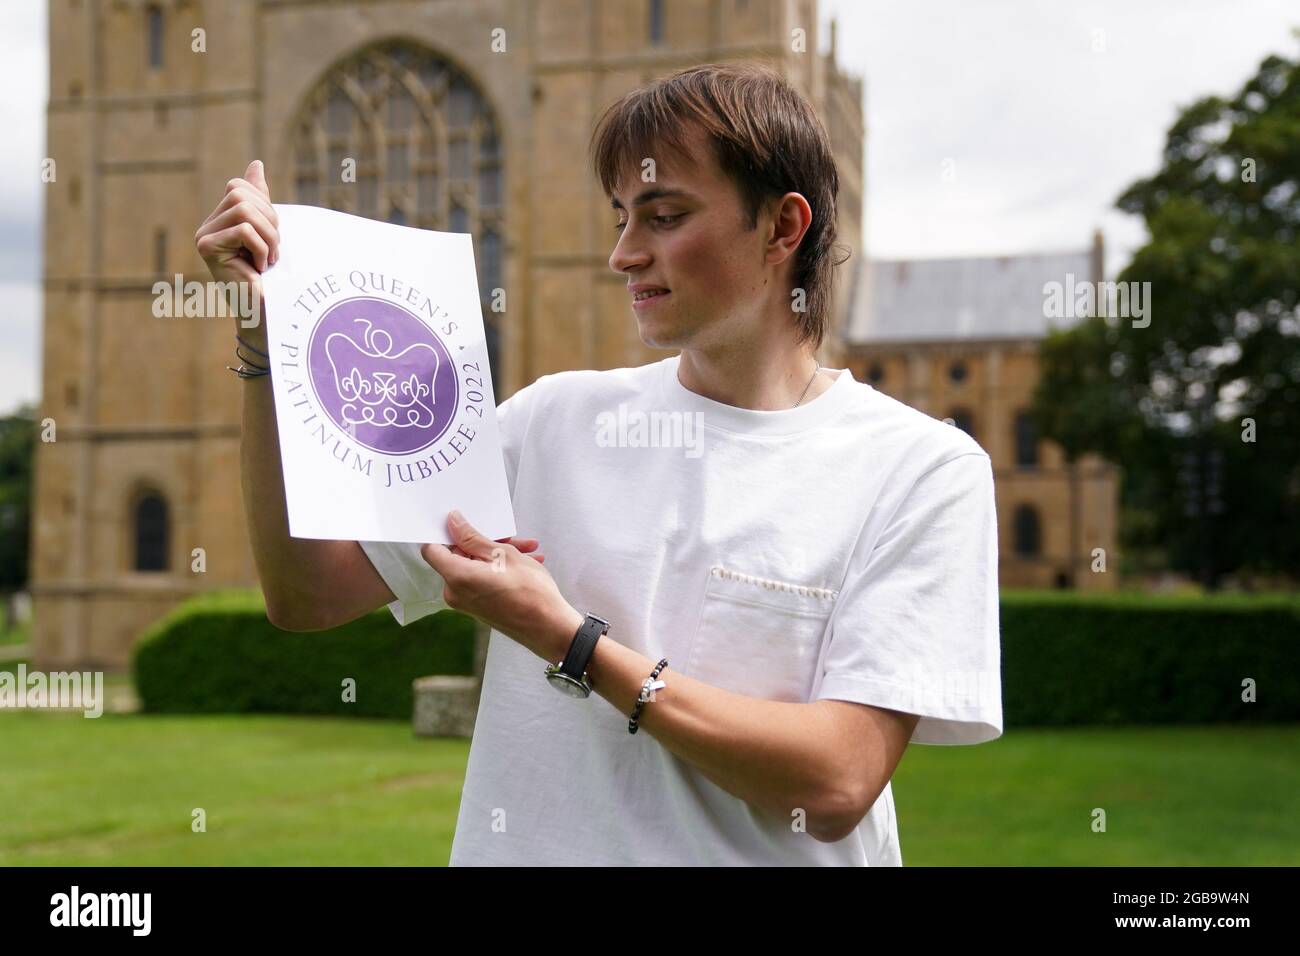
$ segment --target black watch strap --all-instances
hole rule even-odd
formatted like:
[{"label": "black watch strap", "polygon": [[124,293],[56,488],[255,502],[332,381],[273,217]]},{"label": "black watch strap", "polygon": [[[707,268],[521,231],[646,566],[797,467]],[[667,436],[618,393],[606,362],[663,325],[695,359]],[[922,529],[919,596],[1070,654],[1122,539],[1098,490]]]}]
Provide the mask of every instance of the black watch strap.
[{"label": "black watch strap", "polygon": [[579,681],[585,672],[599,637],[608,631],[610,623],[588,612],[583,622],[578,629],[566,655],[563,660],[559,669],[560,672]]}]

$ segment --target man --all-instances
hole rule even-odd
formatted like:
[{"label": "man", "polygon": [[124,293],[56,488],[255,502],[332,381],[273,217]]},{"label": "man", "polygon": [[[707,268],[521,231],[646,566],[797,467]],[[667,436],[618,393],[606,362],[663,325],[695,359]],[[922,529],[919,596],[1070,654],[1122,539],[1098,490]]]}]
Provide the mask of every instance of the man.
[{"label": "man", "polygon": [[[280,627],[308,631],[341,624],[385,602],[402,625],[447,606],[470,613],[493,625],[451,864],[902,865],[890,779],[908,743],[975,744],[1001,735],[995,510],[990,457],[969,437],[854,380],[848,370],[820,369],[814,356],[827,327],[838,182],[826,133],[805,100],[774,72],[744,65],[707,65],[680,72],[629,94],[605,112],[593,137],[593,164],[611,203],[617,235],[609,266],[627,278],[632,314],[644,343],[681,353],[643,367],[547,374],[497,408],[507,475],[518,525],[536,537],[496,543],[449,517],[453,545],[293,540],[287,533],[271,402],[265,382],[245,385],[244,472],[253,541],[270,616]],[[199,246],[215,274],[250,277],[273,261],[278,238],[261,168],[255,163],[199,231]]]}]

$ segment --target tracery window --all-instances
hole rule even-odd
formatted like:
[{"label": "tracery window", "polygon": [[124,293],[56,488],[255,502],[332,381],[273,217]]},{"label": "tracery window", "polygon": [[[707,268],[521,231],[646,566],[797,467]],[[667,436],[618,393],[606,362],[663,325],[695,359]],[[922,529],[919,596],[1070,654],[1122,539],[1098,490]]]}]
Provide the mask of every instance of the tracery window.
[{"label": "tracery window", "polygon": [[397,41],[364,49],[334,67],[308,96],[292,134],[293,182],[297,202],[411,226],[472,234],[493,379],[500,386],[497,313],[492,311],[494,290],[504,286],[502,247],[504,224],[501,147],[492,109],[465,74],[435,54],[413,44]]}]

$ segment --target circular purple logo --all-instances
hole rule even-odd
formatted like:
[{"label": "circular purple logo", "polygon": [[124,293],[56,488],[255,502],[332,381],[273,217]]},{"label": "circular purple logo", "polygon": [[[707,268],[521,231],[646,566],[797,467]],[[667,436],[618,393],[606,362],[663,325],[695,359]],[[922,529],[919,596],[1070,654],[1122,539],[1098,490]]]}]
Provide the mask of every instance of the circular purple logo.
[{"label": "circular purple logo", "polygon": [[356,297],[339,302],[327,309],[313,330],[308,346],[308,375],[320,406],[338,428],[372,451],[396,455],[418,451],[437,441],[451,423],[458,406],[458,383],[449,353],[431,328],[404,307],[373,297]]}]

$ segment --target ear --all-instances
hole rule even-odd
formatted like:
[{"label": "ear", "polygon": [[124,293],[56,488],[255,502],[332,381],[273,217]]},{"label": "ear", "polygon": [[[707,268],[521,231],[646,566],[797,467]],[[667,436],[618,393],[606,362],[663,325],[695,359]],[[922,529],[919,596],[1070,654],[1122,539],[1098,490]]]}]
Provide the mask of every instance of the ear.
[{"label": "ear", "polygon": [[798,192],[788,192],[778,200],[774,200],[769,208],[770,224],[765,259],[768,264],[779,265],[794,255],[812,221],[812,210],[806,199]]}]

